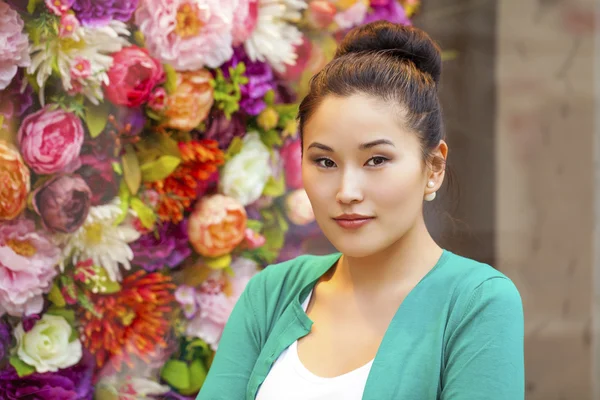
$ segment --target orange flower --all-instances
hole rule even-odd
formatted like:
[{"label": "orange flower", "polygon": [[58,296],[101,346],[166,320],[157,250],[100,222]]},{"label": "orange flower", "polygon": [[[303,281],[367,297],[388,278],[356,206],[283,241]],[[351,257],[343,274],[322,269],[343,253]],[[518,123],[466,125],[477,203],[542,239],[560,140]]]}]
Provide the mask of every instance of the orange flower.
[{"label": "orange flower", "polygon": [[190,242],[196,251],[200,254],[207,257],[218,257],[229,253],[239,244],[244,241],[247,217],[245,209],[239,202],[232,198],[219,194],[202,198],[196,205],[195,209],[191,215],[188,224],[188,232]]},{"label": "orange flower", "polygon": [[0,188],[0,220],[10,220],[15,218],[22,212],[26,205],[27,197],[30,190],[30,173],[19,153],[5,142],[0,140]]},{"label": "orange flower", "polygon": [[218,167],[224,163],[224,154],[218,147],[218,142],[211,140],[202,140],[178,143],[183,161],[173,173],[164,180],[150,183],[148,187],[155,190],[160,196],[157,213],[161,220],[176,223],[182,221],[184,211],[188,210],[196,199],[203,194],[209,184],[218,177]]},{"label": "orange flower", "polygon": [[196,71],[177,73],[176,88],[175,92],[168,96],[165,114],[166,118],[165,126],[183,131],[189,131],[197,127],[207,116],[214,102],[213,89],[210,83],[212,76],[208,70],[204,69]]},{"label": "orange flower", "polygon": [[166,340],[170,327],[168,314],[171,313],[174,300],[173,292],[176,286],[171,282],[171,277],[156,273],[147,273],[143,271],[139,271],[123,279],[121,291],[110,295],[95,295],[87,293],[98,313],[97,316],[86,310],[81,317],[83,342],[85,347],[96,357],[97,366],[101,367],[108,362],[119,372],[123,363],[133,368],[131,356],[136,356],[147,363],[151,362],[152,358],[160,355],[161,349],[165,349],[168,344]]}]

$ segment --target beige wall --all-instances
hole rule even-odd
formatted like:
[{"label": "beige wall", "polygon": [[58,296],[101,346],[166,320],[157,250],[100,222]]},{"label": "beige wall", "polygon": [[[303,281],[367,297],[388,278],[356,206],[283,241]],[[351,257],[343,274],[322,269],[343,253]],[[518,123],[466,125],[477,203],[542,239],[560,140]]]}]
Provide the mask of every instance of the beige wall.
[{"label": "beige wall", "polygon": [[588,400],[593,398],[593,387],[600,377],[593,377],[594,343],[593,324],[594,242],[594,81],[593,0],[543,1],[504,0],[497,3],[497,84],[496,167],[497,190],[496,233],[497,268],[510,276],[521,290],[526,314],[526,350],[527,400]]}]

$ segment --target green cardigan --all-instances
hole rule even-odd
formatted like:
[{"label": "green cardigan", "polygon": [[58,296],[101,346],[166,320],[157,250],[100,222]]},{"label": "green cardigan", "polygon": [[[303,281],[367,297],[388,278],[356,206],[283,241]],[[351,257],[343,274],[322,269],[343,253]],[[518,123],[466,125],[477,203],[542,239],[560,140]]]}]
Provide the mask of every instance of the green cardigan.
[{"label": "green cardigan", "polygon": [[[521,298],[513,282],[492,267],[445,251],[434,267],[407,296],[393,318],[382,340],[367,380],[363,400],[524,400],[524,322]],[[341,255],[337,253],[325,256],[305,255],[290,261],[268,267],[252,278],[235,306],[224,330],[216,355],[197,400],[253,400],[273,363],[284,349],[311,330],[312,322],[300,306],[320,277],[335,264]]]}]

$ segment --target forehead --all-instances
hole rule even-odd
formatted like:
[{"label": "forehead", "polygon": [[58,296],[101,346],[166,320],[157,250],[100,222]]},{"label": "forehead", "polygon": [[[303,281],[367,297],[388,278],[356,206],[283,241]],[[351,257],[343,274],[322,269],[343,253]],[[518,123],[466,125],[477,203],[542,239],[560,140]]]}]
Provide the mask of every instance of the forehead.
[{"label": "forehead", "polygon": [[396,142],[404,141],[409,134],[403,126],[402,118],[397,107],[387,104],[383,100],[374,98],[363,94],[357,94],[346,97],[328,96],[323,99],[304,128],[304,142],[308,144],[314,140],[340,141],[347,142],[363,142],[370,139],[386,137]]}]

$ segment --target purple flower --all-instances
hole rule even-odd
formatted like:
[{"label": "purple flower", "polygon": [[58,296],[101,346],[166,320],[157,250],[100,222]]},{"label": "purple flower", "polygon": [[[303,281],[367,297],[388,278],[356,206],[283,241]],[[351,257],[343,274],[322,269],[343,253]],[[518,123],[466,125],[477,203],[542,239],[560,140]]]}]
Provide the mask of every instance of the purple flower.
[{"label": "purple flower", "polygon": [[214,111],[209,116],[207,123],[208,129],[204,132],[203,137],[206,139],[216,140],[222,150],[226,150],[234,138],[242,136],[246,133],[246,119],[244,115],[240,113],[233,114],[229,120],[222,111]]},{"label": "purple flower", "polygon": [[172,268],[176,267],[186,258],[191,254],[191,250],[188,245],[187,224],[185,220],[179,224],[165,223],[158,227],[158,232],[151,232],[140,237],[137,241],[129,244],[134,254],[133,264],[142,266],[146,271],[152,272],[162,268],[166,265]]},{"label": "purple flower", "polygon": [[270,90],[276,88],[276,84],[273,72],[270,66],[266,63],[250,60],[244,51],[242,47],[236,47],[234,51],[233,57],[221,67],[225,77],[229,77],[229,67],[235,67],[238,63],[243,62],[246,67],[245,77],[248,76],[249,82],[241,87],[242,96],[239,107],[249,115],[258,115],[267,106],[263,100],[264,95]]},{"label": "purple flower", "polygon": [[55,373],[34,373],[23,377],[19,377],[15,369],[11,366],[4,370],[0,371],[0,398],[4,400],[19,400],[23,399],[34,400],[91,400],[93,396],[92,377],[94,366],[94,359],[89,353],[85,352],[79,364],[65,369],[62,369]]},{"label": "purple flower", "polygon": [[23,328],[25,332],[29,332],[35,325],[36,322],[41,319],[41,318],[40,314],[33,314],[28,316],[24,316],[22,320]]},{"label": "purple flower", "polygon": [[108,24],[113,19],[126,22],[130,19],[138,4],[138,0],[75,0],[72,8],[81,22],[85,25],[90,26],[100,26]]},{"label": "purple flower", "polygon": [[144,127],[146,121],[143,110],[140,108],[118,107],[116,114],[116,122],[120,130],[125,132],[129,124],[129,129],[127,133],[131,136],[135,136],[140,134]]},{"label": "purple flower", "polygon": [[395,0],[379,0],[377,1],[371,1],[372,10],[368,13],[363,22],[365,24],[380,20],[386,20],[393,23],[407,25],[411,25],[411,21],[407,16],[403,7]]},{"label": "purple flower", "polygon": [[11,329],[9,325],[4,321],[0,320],[0,363],[8,353],[9,348],[11,344]]}]

